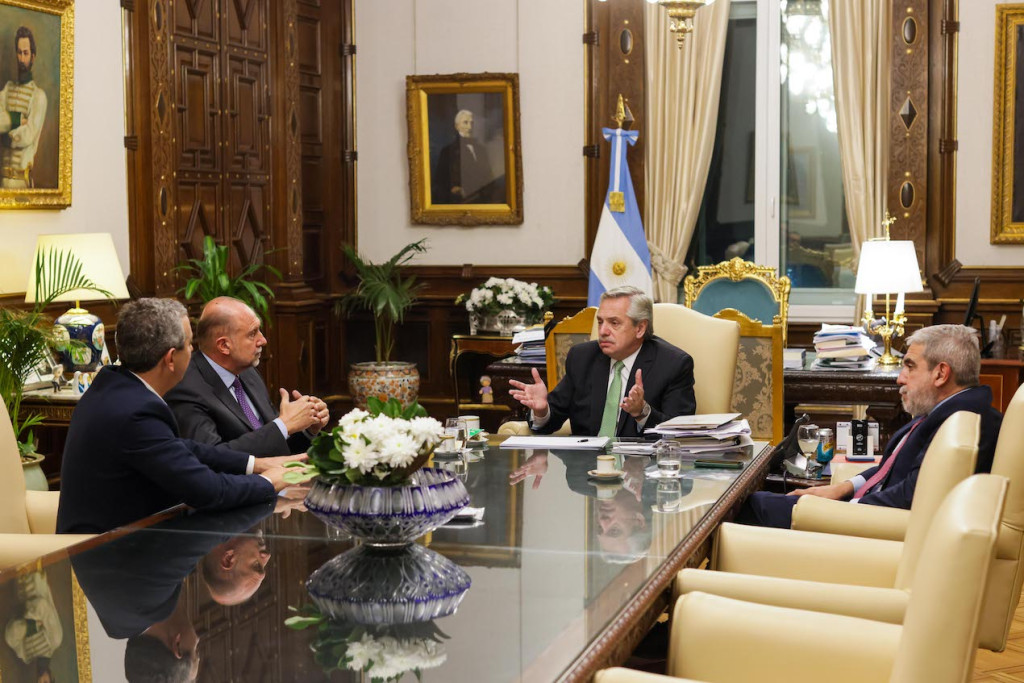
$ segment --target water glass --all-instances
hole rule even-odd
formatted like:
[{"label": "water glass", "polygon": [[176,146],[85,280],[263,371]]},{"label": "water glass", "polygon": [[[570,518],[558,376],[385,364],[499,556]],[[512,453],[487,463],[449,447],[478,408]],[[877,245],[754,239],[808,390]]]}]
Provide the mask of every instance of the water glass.
[{"label": "water glass", "polygon": [[681,471],[683,450],[680,444],[673,440],[663,439],[656,444],[654,451],[660,477],[678,477]]},{"label": "water glass", "polygon": [[456,417],[454,418],[448,418],[445,423],[444,433],[440,444],[436,450],[439,453],[461,453],[466,443],[468,431],[466,420]]}]

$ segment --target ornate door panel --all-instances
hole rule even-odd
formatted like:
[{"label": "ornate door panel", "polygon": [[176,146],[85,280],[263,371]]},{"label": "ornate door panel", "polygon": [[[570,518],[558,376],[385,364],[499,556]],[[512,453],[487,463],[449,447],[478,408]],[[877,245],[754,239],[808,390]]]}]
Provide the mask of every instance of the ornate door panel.
[{"label": "ornate door panel", "polygon": [[218,0],[176,0],[171,3],[173,20],[172,29],[175,36],[199,38],[208,41],[215,42],[219,39]]},{"label": "ornate door panel", "polygon": [[226,0],[223,11],[226,19],[225,34],[225,45],[251,50],[265,52],[269,50],[269,40],[267,6],[264,0]]},{"label": "ornate door panel", "polygon": [[185,255],[189,258],[201,257],[203,240],[208,235],[218,239],[221,234],[221,209],[223,205],[221,187],[220,183],[215,179],[204,180],[192,177],[199,174],[184,174],[179,177],[176,187],[178,202],[176,233]]},{"label": "ornate door panel", "polygon": [[224,122],[225,166],[230,173],[253,173],[266,174],[270,173],[269,112],[267,68],[266,60],[258,61],[230,54],[227,58],[225,89],[225,111]]},{"label": "ornate door panel", "polygon": [[215,46],[202,46],[176,45],[174,55],[174,93],[178,127],[177,144],[177,165],[179,170],[193,170],[216,172],[219,167],[218,155],[219,135],[220,90],[218,86],[219,54]]}]

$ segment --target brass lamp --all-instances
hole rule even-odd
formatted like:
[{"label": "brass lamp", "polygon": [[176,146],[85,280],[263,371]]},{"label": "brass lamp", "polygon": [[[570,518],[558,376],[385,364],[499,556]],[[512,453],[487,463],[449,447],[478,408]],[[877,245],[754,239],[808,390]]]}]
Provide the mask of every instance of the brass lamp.
[{"label": "brass lamp", "polygon": [[[93,282],[100,289],[108,291],[113,299],[129,299],[129,294],[111,235],[107,233],[79,233],[75,234],[40,235],[37,239],[36,249],[32,264],[38,263],[41,254],[44,269],[48,264],[47,254],[72,253],[82,265],[81,274]],[[60,349],[62,362],[66,371],[93,371],[100,362],[104,344],[105,332],[102,320],[81,307],[80,301],[107,298],[94,290],[75,289],[55,298],[54,302],[74,302],[74,306],[55,321],[54,328],[68,342]],[[34,266],[30,271],[26,292],[26,303],[36,303],[36,272]],[[72,339],[79,340],[78,344],[70,345]]]},{"label": "brass lamp", "polygon": [[693,18],[697,10],[715,0],[668,0],[646,0],[651,4],[657,3],[666,9],[670,20],[669,31],[675,34],[679,48],[681,49],[687,35],[693,32]]},{"label": "brass lamp", "polygon": [[[883,338],[884,354],[877,360],[880,365],[898,365],[901,361],[891,353],[892,340],[903,335],[906,318],[904,311],[904,293],[923,291],[915,247],[912,241],[895,241],[888,238],[888,227],[892,220],[886,220],[886,237],[868,241],[862,244],[855,286],[855,293],[868,295],[863,320],[866,332],[878,334]],[[880,323],[876,323],[872,310],[872,298],[874,294],[885,295],[885,314]],[[895,311],[890,310],[890,294],[898,294]]]}]

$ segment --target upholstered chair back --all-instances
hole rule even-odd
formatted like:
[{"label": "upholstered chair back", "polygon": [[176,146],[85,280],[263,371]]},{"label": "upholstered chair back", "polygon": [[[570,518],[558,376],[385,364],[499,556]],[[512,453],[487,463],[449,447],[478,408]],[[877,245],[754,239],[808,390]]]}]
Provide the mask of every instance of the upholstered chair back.
[{"label": "upholstered chair back", "polygon": [[690,354],[694,362],[696,409],[698,414],[726,413],[730,410],[740,333],[739,325],[735,321],[717,319],[677,304],[657,303],[654,307],[654,330],[655,334]]},{"label": "upholstered chair back", "polygon": [[1009,478],[1010,486],[984,606],[979,636],[980,646],[996,651],[1002,651],[1005,647],[1024,579],[1024,541],[1024,385],[1016,391],[1005,412],[994,456],[992,473]]},{"label": "upholstered chair back", "polygon": [[901,557],[895,581],[895,588],[906,589],[910,587],[914,579],[924,543],[933,524],[935,514],[952,489],[958,484],[972,475],[976,467],[981,419],[978,414],[960,410],[946,419],[933,438],[926,453],[917,481]]},{"label": "upholstered chair back", "polygon": [[26,508],[26,490],[17,443],[6,406],[0,400],[0,533],[30,533],[30,528]]},{"label": "upholstered chair back", "polygon": [[970,680],[978,641],[978,625],[983,597],[1009,483],[1005,477],[983,474],[970,477],[956,486],[937,511],[921,551],[891,678],[895,682],[959,683]]}]

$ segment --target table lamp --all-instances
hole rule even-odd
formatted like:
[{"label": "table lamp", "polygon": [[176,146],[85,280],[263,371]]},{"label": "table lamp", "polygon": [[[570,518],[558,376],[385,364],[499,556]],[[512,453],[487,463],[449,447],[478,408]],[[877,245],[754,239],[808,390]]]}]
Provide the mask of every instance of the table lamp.
[{"label": "table lamp", "polygon": [[[36,303],[36,263],[41,261],[43,270],[52,263],[47,255],[52,253],[73,255],[81,265],[81,275],[90,280],[99,288],[108,291],[113,299],[129,299],[125,280],[110,233],[79,233],[70,234],[42,235],[38,236],[26,291],[26,303]],[[74,302],[74,306],[55,321],[55,332],[68,341],[59,348],[64,370],[89,372],[97,368],[104,348],[105,330],[101,320],[80,306],[81,300],[95,300],[108,298],[98,292],[87,289],[73,289],[54,298],[54,302]],[[82,343],[71,345],[69,340],[77,340]]]},{"label": "table lamp", "polygon": [[[884,343],[884,353],[877,361],[882,365],[898,365],[901,361],[890,352],[893,338],[903,335],[906,318],[904,312],[904,293],[923,291],[914,243],[910,241],[895,241],[888,238],[888,229],[893,220],[887,214],[885,238],[870,240],[862,244],[855,286],[855,293],[867,295],[867,303],[862,322],[867,332],[880,334]],[[876,294],[885,294],[886,308],[881,324],[876,324],[872,311],[872,297]],[[896,311],[890,312],[890,294],[897,294]]]}]

